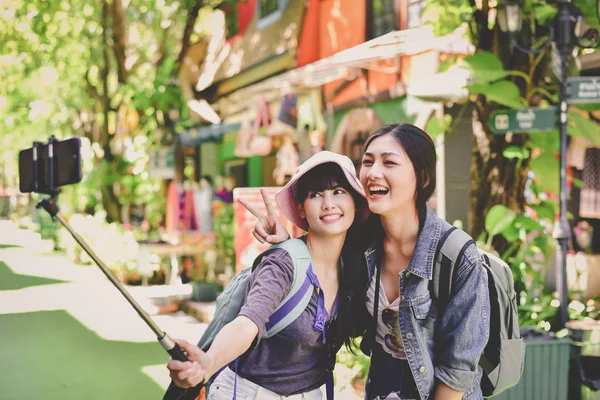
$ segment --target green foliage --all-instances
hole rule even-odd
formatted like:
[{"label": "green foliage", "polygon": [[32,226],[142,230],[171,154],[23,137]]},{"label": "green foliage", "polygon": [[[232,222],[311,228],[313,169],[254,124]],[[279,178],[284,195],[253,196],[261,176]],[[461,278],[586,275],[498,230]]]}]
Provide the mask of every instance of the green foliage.
[{"label": "green foliage", "polygon": [[515,212],[502,205],[498,205],[491,208],[487,214],[485,220],[485,225],[486,229],[491,237],[495,236],[499,234],[509,228],[513,222],[516,216]]},{"label": "green foliage", "polygon": [[431,136],[435,139],[438,135],[447,131],[450,127],[452,123],[452,115],[446,114],[441,117],[431,117],[428,121],[425,130]]},{"label": "green foliage", "polygon": [[529,162],[531,171],[533,171],[536,177],[536,185],[539,191],[548,191],[554,193],[559,193],[559,166],[560,168],[559,162],[552,152],[545,151]]},{"label": "green foliage", "polygon": [[586,25],[596,29],[600,30],[600,21],[598,20],[596,8],[597,6],[597,0],[576,0],[575,5],[583,12]]},{"label": "green foliage", "polygon": [[539,24],[544,25],[551,21],[555,17],[557,13],[557,9],[551,5],[539,2],[535,2],[537,3],[533,3],[533,9],[534,17]]},{"label": "green foliage", "polygon": [[217,262],[225,268],[235,268],[236,259],[234,238],[235,234],[234,215],[234,209],[232,204],[226,204],[219,202],[219,207],[214,218],[214,228],[216,236],[216,241],[215,245],[217,252]]},{"label": "green foliage", "polygon": [[519,93],[519,89],[516,84],[510,81],[500,81],[492,83],[475,83],[465,86],[472,93],[485,95],[489,102],[490,101],[512,108],[519,108],[525,105]]},{"label": "green foliage", "polygon": [[482,51],[465,58],[463,67],[470,72],[473,83],[466,86],[470,93],[484,95],[488,101],[492,102],[512,108],[519,108],[525,105],[525,100],[521,97],[519,88],[514,82],[504,79],[512,75],[517,75],[529,82],[529,77],[518,71],[505,70],[501,60],[498,56],[490,52]]},{"label": "green foliage", "polygon": [[554,153],[558,153],[560,148],[560,141],[559,134],[557,130],[550,131],[546,131],[534,132],[529,133],[529,141],[528,146],[532,149],[536,148],[541,149],[546,152]]},{"label": "green foliage", "polygon": [[[336,358],[336,367],[334,371],[335,377],[336,388],[341,391],[346,389],[347,386],[354,385],[358,383],[365,384],[368,374],[370,363],[370,358],[362,353],[361,351],[351,352],[344,345],[338,352]],[[359,387],[362,385],[356,385]]]},{"label": "green foliage", "polygon": [[423,15],[424,22],[434,26],[435,34],[441,36],[454,32],[462,23],[467,22],[471,19],[471,15],[473,10],[469,3],[461,0],[436,0],[427,2]]},{"label": "green foliage", "polygon": [[465,67],[471,74],[471,78],[478,83],[487,83],[496,81],[504,78],[510,75],[510,72],[505,70],[501,60],[498,56],[490,52],[484,51],[469,56],[464,59]]},{"label": "green foliage", "polygon": [[503,156],[508,159],[516,159],[520,161],[527,159],[530,157],[530,152],[527,148],[523,148],[518,146],[509,146],[503,151]]},{"label": "green foliage", "polygon": [[[115,272],[119,273],[124,271],[133,272],[138,271],[138,266],[139,246],[134,236],[133,232],[125,231],[122,227],[115,223],[110,224],[106,222],[104,213],[98,213],[94,216],[78,214],[72,215],[69,221],[74,230],[84,239],[97,254],[101,254],[102,259],[109,268]],[[75,262],[83,264],[92,264],[92,260],[66,230],[61,230],[60,246],[66,250],[68,256]]]},{"label": "green foliage", "polygon": [[550,330],[557,312],[557,304],[552,294],[547,291],[544,281],[545,273],[545,265],[549,265],[549,260],[556,244],[551,237],[551,221],[545,218],[546,214],[536,214],[530,211],[520,215],[502,205],[497,205],[491,208],[486,218],[487,242],[484,249],[495,252],[491,246],[492,240],[497,236],[504,238],[511,246],[500,257],[510,265],[512,270],[519,303],[519,322],[521,326],[533,326],[547,330]]},{"label": "green foliage", "polygon": [[[196,1],[158,2],[151,0],[135,0],[124,2],[122,10],[114,10],[110,0],[108,18],[103,17],[103,1],[85,1],[7,0],[0,3],[0,12],[3,22],[0,26],[3,50],[0,60],[0,74],[4,82],[0,87],[0,147],[14,150],[0,153],[0,163],[10,185],[17,186],[17,149],[29,147],[34,140],[45,141],[52,133],[59,138],[74,136],[88,136],[98,147],[95,151],[96,158],[103,160],[105,146],[123,137],[123,133],[106,137],[104,111],[114,116],[123,104],[136,112],[140,119],[127,134],[149,136],[149,145],[161,138],[154,136],[165,123],[165,116],[186,119],[188,114],[178,78],[179,66],[177,62],[183,33],[190,12],[196,5]],[[118,183],[124,190],[122,204],[133,204],[132,197],[139,196],[152,202],[151,189],[155,187],[146,183],[140,172],[131,174],[132,162],[118,155],[98,163],[94,176],[87,183],[93,186],[88,191],[89,205],[93,210],[98,204],[98,190],[112,183]],[[192,45],[205,35],[202,19],[211,15],[205,9],[201,11],[190,38]],[[205,3],[209,9],[233,2],[216,0]],[[124,62],[126,71],[118,70],[119,59]],[[113,20],[124,19],[122,26],[113,25]],[[125,48],[119,47],[118,38],[124,38]]]},{"label": "green foliage", "polygon": [[49,239],[53,241],[55,250],[58,250],[60,247],[59,240],[60,242],[60,226],[58,221],[54,221],[51,217],[46,211],[42,210],[38,210],[39,230],[40,235],[42,239]]},{"label": "green foliage", "polygon": [[576,112],[569,112],[568,115],[568,127],[567,125],[568,134],[572,136],[585,138],[600,147],[600,126],[595,122],[591,120]]}]

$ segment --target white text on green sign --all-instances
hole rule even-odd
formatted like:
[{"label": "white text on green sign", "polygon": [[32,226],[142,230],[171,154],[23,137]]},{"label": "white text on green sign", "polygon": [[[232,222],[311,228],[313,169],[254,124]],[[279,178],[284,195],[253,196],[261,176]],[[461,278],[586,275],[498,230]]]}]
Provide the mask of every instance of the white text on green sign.
[{"label": "white text on green sign", "polygon": [[547,108],[531,108],[516,110],[497,111],[493,113],[490,119],[489,124],[492,131],[497,134],[503,134],[509,132],[521,132],[542,131],[555,129],[558,121],[557,107],[549,107]]},{"label": "white text on green sign", "polygon": [[570,103],[600,103],[600,77],[570,77],[568,80],[568,90],[567,101]]}]

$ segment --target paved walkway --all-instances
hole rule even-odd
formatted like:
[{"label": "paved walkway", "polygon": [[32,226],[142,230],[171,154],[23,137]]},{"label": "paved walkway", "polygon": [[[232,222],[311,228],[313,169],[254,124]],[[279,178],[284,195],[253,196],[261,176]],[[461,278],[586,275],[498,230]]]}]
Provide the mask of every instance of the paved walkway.
[{"label": "paved walkway", "polygon": [[[83,266],[74,264],[66,257],[52,252],[52,243],[41,239],[37,233],[19,229],[10,221],[0,220],[0,262],[4,262],[14,274],[53,280],[50,284],[41,284],[13,290],[0,290],[0,315],[26,313],[40,311],[65,310],[82,324],[105,340],[128,342],[154,342],[159,349],[160,347],[153,332],[143,321],[120,293],[108,280],[97,266]],[[173,294],[190,290],[185,284],[177,288],[169,288],[164,286],[150,287],[127,287],[136,300],[152,317],[159,327],[175,338],[182,338],[195,343],[202,333],[206,325],[183,313],[168,315],[156,315],[160,303],[156,300],[167,295],[166,290]],[[169,381],[168,372],[163,364],[143,366],[143,371],[165,389]],[[165,352],[165,362],[169,356]],[[3,364],[9,360],[0,360]]]},{"label": "paved walkway", "polygon": [[[148,346],[156,346],[158,352],[162,351],[153,333],[119,292],[108,280],[97,266],[85,266],[74,264],[65,256],[52,252],[52,242],[41,240],[39,234],[26,230],[19,229],[10,221],[0,220],[0,267],[9,268],[15,275],[38,278],[39,282],[22,288],[2,287],[0,281],[0,316],[16,316],[38,311],[64,310],[88,329],[107,341],[113,342],[144,343]],[[194,343],[201,335],[207,325],[183,313],[168,315],[155,315],[165,296],[182,294],[191,289],[186,285],[172,287],[161,285],[152,287],[127,287],[128,291],[161,328],[174,338],[182,338]],[[142,366],[142,372],[164,389],[170,381],[165,365],[161,364]],[[361,399],[347,387],[343,391],[336,390],[336,398],[347,400]],[[82,380],[93,379],[83,375],[93,374],[93,362],[81,368]],[[339,364],[336,370],[340,379],[348,370]],[[9,393],[9,399],[25,399],[34,397],[21,396],[17,393]],[[0,363],[8,365],[11,361],[3,358],[0,350]],[[45,333],[32,332],[32,341]],[[14,349],[17,353],[28,349]],[[165,363],[169,356],[164,352]]]}]

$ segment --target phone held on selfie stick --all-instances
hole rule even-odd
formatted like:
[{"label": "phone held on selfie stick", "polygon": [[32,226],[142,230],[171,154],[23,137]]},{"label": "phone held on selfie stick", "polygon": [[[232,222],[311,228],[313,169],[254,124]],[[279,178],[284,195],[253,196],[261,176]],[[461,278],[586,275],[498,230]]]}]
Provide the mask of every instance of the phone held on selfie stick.
[{"label": "phone held on selfie stick", "polygon": [[82,180],[81,157],[81,139],[77,137],[70,138],[62,141],[51,136],[48,142],[34,142],[33,147],[20,151],[19,156],[19,187],[21,192],[26,193],[33,192],[51,195],[37,203],[36,208],[43,208],[50,214],[53,219],[57,219],[69,232],[77,242],[95,262],[102,271],[133,307],[138,314],[157,336],[159,342],[172,358],[181,361],[188,361],[187,357],[183,351],[166,332],[160,329],[123,286],[120,282],[78,233],[74,231],[68,222],[62,215],[57,204],[57,199],[61,186],[78,183]]}]

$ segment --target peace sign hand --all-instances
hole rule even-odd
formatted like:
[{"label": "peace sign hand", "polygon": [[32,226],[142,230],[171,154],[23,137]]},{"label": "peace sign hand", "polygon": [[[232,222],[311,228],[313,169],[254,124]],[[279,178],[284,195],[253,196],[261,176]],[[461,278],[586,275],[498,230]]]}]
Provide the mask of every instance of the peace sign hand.
[{"label": "peace sign hand", "polygon": [[289,234],[285,228],[282,221],[278,217],[272,202],[268,197],[266,190],[261,188],[260,192],[262,196],[266,211],[266,213],[263,211],[256,208],[243,199],[238,199],[239,203],[258,219],[252,232],[255,238],[261,243],[267,242],[271,244],[274,244],[282,242],[290,238]]}]

